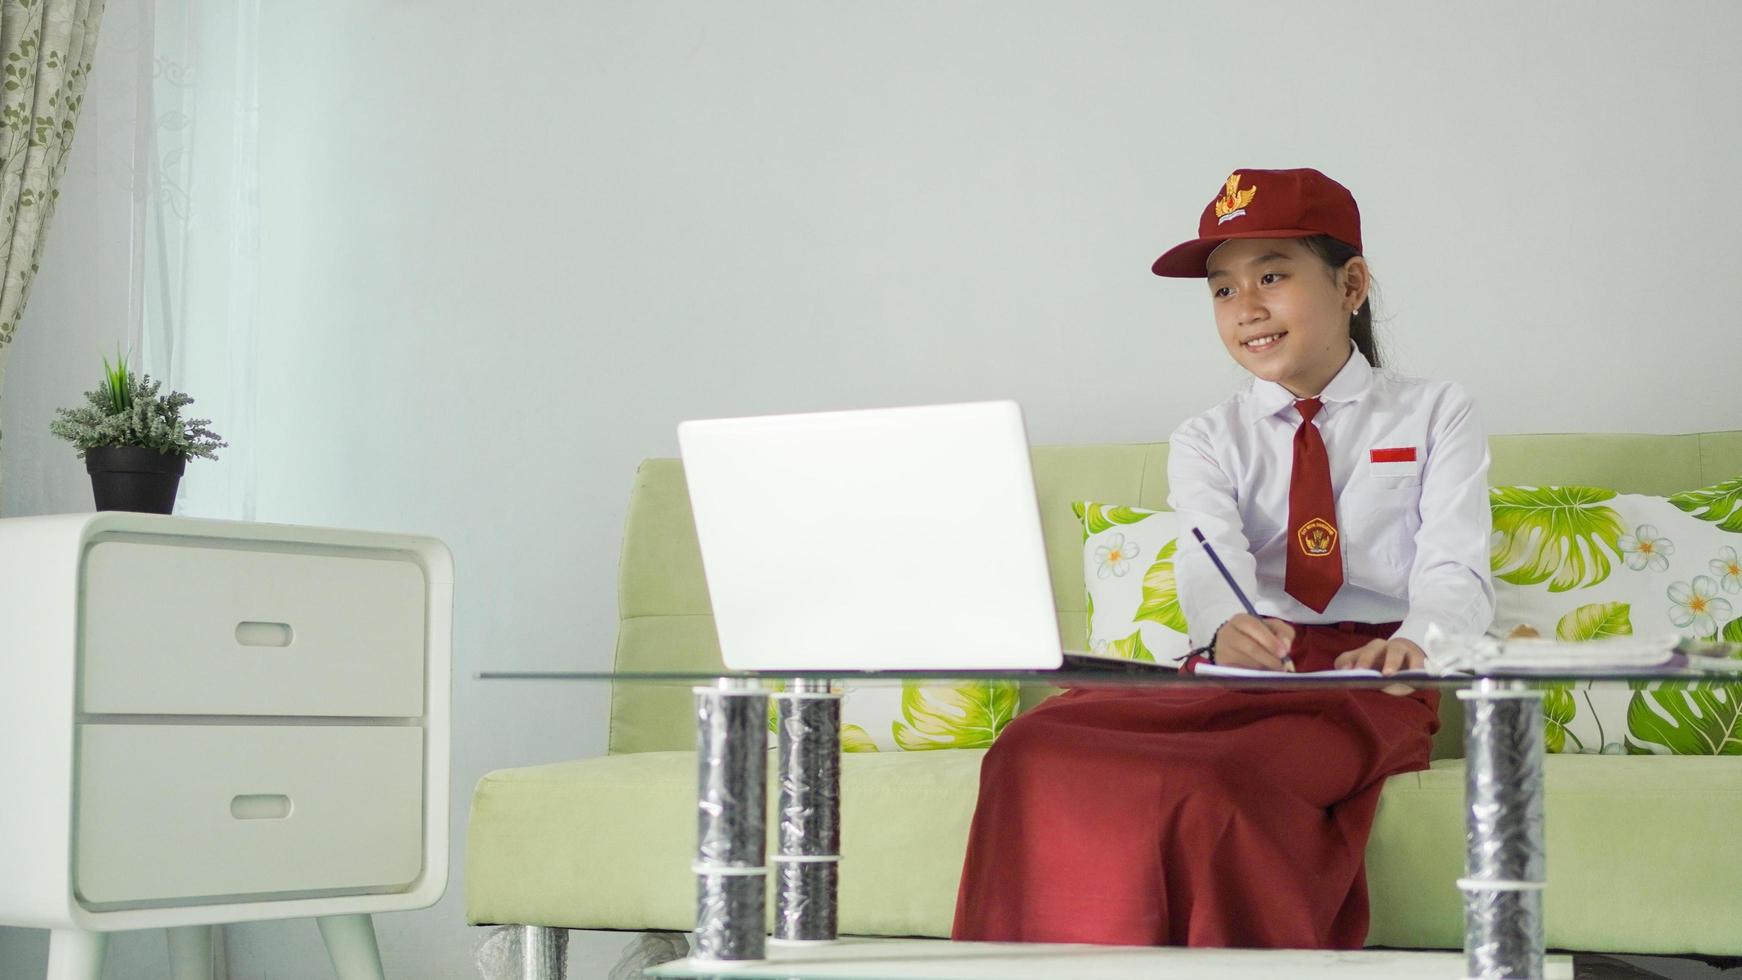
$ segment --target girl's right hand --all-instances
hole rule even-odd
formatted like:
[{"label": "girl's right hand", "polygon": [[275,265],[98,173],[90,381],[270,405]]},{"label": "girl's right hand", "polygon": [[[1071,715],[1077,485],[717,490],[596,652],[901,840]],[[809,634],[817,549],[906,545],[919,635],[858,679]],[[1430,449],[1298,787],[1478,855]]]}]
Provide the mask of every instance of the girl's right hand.
[{"label": "girl's right hand", "polygon": [[1279,619],[1269,618],[1260,619],[1249,614],[1242,613],[1231,618],[1216,632],[1214,658],[1218,665],[1281,671],[1286,669],[1282,659],[1288,652],[1294,640],[1294,630],[1289,624]]}]

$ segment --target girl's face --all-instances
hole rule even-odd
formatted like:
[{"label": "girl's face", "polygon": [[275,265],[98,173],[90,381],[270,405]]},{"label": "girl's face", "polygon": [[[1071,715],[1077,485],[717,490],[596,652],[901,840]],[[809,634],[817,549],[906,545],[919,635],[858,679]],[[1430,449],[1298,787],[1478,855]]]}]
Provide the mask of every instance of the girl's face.
[{"label": "girl's face", "polygon": [[1220,245],[1208,259],[1208,279],[1219,335],[1233,358],[1254,376],[1283,385],[1298,398],[1316,397],[1343,366],[1349,355],[1351,314],[1365,300],[1368,282],[1366,261],[1356,256],[1340,270],[1330,270],[1323,260],[1295,239],[1235,239]]}]

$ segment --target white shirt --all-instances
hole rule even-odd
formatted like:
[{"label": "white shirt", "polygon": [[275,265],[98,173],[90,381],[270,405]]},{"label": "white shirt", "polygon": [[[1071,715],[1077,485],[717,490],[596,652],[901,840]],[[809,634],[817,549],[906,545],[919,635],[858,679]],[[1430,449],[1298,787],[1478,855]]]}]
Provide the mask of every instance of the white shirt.
[{"label": "white shirt", "polygon": [[1183,423],[1170,438],[1168,501],[1180,519],[1177,584],[1193,647],[1205,645],[1220,625],[1244,609],[1190,532],[1198,527],[1261,615],[1306,624],[1346,621],[1403,623],[1394,636],[1421,644],[1430,622],[1454,632],[1484,632],[1494,615],[1494,593],[1489,563],[1491,520],[1487,482],[1489,459],[1486,436],[1469,393],[1456,383],[1415,379],[1374,367],[1356,350],[1319,396],[1324,405],[1315,419],[1328,452],[1344,570],[1344,583],[1321,614],[1284,592],[1293,438],[1301,420],[1293,394],[1279,384],[1259,379],[1215,407]]}]

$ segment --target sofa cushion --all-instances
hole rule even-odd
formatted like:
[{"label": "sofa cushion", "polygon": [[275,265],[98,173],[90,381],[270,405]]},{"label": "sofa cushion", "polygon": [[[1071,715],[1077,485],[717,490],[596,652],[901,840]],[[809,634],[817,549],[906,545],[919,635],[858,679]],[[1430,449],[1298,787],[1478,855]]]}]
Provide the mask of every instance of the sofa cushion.
[{"label": "sofa cushion", "polygon": [[[1726,845],[1742,799],[1742,766],[1730,759],[1707,757],[1605,757],[1555,754],[1545,759],[1546,864],[1548,885],[1544,896],[1546,941],[1550,948],[1595,951],[1736,956],[1742,953],[1742,888],[1742,849]],[[1386,786],[1368,848],[1367,873],[1373,909],[1369,945],[1457,948],[1462,942],[1461,898],[1452,883],[1463,873],[1465,767],[1460,759],[1435,762],[1430,770],[1393,777]]]},{"label": "sofa cushion", "polygon": [[[963,680],[933,682],[909,680],[898,684],[887,682],[844,682],[834,685],[841,694],[841,744],[845,753],[987,748],[1018,713],[1021,687],[1015,682]],[[776,701],[771,698],[769,708],[770,746],[778,730]],[[770,682],[771,690],[784,690],[785,682]]]},{"label": "sofa cushion", "polygon": [[[1548,946],[1578,950],[1742,955],[1742,848],[1726,846],[1742,806],[1742,767],[1725,758],[1605,758],[1571,755],[1546,759],[1548,881],[1545,903]],[[689,930],[694,924],[695,756],[687,751],[622,755],[491,773],[476,787],[468,836],[466,884],[469,921],[596,929]],[[843,934],[947,936],[978,783],[980,751],[848,755],[843,757],[840,928]],[[1369,944],[1401,947],[1459,948],[1463,916],[1455,882],[1463,870],[1463,761],[1445,759],[1427,771],[1392,777],[1384,790],[1366,856],[1372,911]]]},{"label": "sofa cushion", "polygon": [[[1175,665],[1183,663],[1190,649],[1184,612],[1180,607],[1174,573],[1174,557],[1178,548],[1178,519],[1172,512],[1088,501],[1072,502],[1072,511],[1083,524],[1083,576],[1088,627],[1087,648],[1095,654]],[[1067,647],[1080,639],[1066,636]]]},{"label": "sofa cushion", "polygon": [[[1495,627],[1504,633],[1522,625],[1568,642],[1622,635],[1742,636],[1742,480],[1731,480],[1698,490],[1661,497],[1586,486],[1504,486],[1491,489],[1495,535],[1492,556],[1497,602]],[[1544,704],[1550,752],[1618,752],[1672,754],[1742,754],[1737,698],[1742,688],[1636,690],[1588,683],[1555,685]]]},{"label": "sofa cushion", "polygon": [[[490,773],[474,792],[466,858],[468,920],[474,923],[517,923],[581,928],[686,931],[694,927],[696,884],[691,868],[696,844],[696,757],[692,751],[626,754]],[[839,926],[845,934],[947,936],[984,750],[947,752],[848,754],[842,759],[842,853]],[[770,811],[776,788],[770,772]]]}]

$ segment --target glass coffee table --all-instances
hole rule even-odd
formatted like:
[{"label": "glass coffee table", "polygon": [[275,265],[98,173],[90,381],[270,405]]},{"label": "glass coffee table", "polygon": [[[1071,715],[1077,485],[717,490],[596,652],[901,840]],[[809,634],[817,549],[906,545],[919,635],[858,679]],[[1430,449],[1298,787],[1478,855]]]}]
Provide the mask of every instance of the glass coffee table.
[{"label": "glass coffee table", "polygon": [[[838,938],[836,928],[840,811],[840,684],[857,688],[908,683],[1011,682],[1043,688],[1196,685],[1257,691],[1301,688],[1378,689],[1395,682],[1325,672],[1278,680],[1106,671],[886,672],[849,674],[739,673],[480,672],[479,679],[562,680],[690,687],[697,724],[697,918],[691,958],[649,969],[646,975],[667,977],[970,978],[1001,976],[1227,975],[1226,971],[1279,973],[1266,957],[1289,956],[1287,975],[1527,977],[1572,976],[1569,957],[1545,958],[1542,907],[1546,875],[1543,797],[1544,734],[1542,702],[1549,685],[1598,680],[1608,683],[1669,682],[1691,686],[1739,683],[1736,674],[1645,670],[1409,678],[1411,687],[1438,689],[1464,703],[1466,864],[1457,885],[1464,899],[1464,954],[1351,951],[1202,950]],[[523,954],[527,977],[561,977],[561,950],[528,938]],[[767,854],[770,702],[778,737],[772,775],[778,786],[774,855]],[[765,924],[769,889],[775,892],[773,936]],[[1075,964],[1061,972],[1059,956]]]}]

